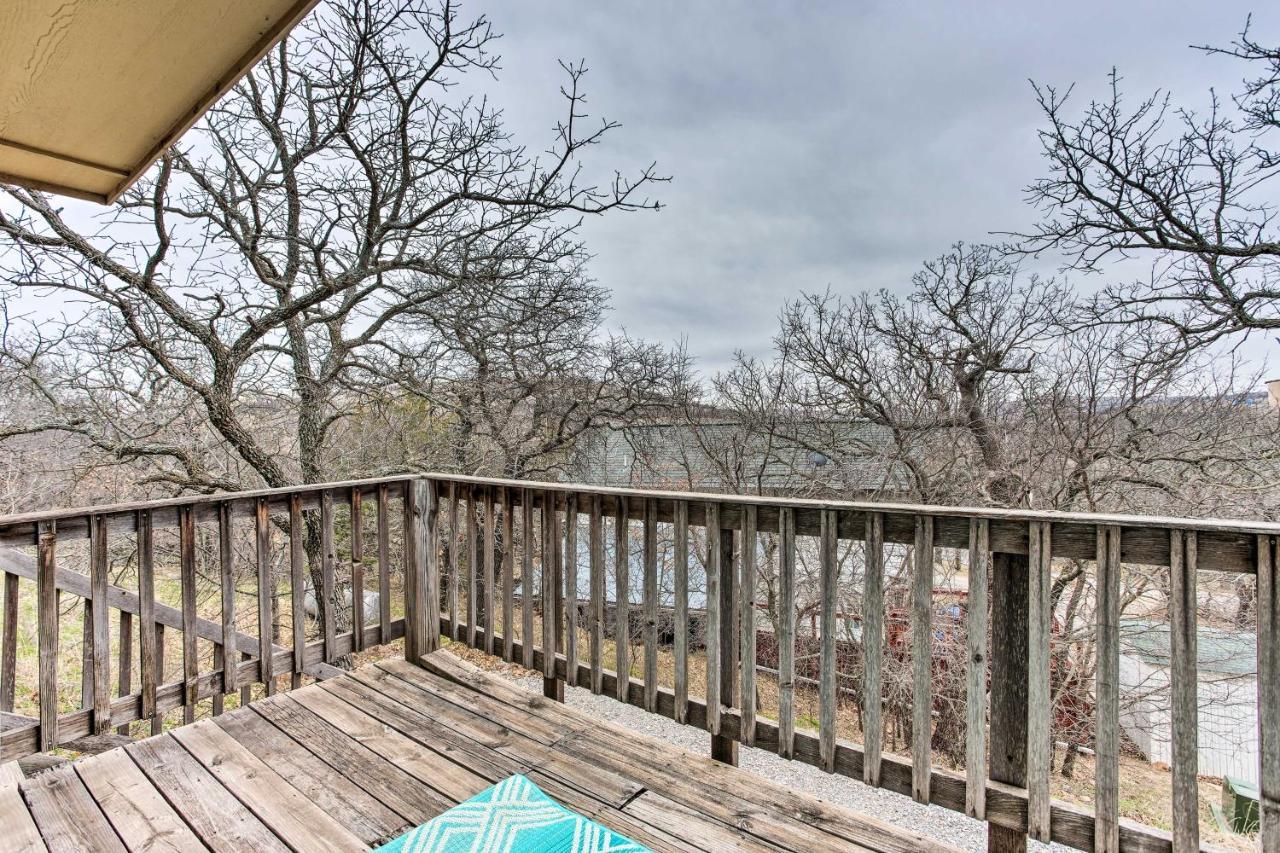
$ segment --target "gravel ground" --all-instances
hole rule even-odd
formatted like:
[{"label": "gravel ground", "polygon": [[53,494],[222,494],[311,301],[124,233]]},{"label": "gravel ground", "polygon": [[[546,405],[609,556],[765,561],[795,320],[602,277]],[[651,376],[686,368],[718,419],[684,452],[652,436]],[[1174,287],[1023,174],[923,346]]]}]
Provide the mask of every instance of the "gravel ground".
[{"label": "gravel ground", "polygon": [[[986,825],[949,809],[918,804],[909,798],[886,790],[871,788],[845,777],[827,774],[810,765],[782,759],[772,753],[742,746],[739,759],[742,767],[780,784],[909,830],[926,833],[944,842],[972,851],[986,851]],[[693,751],[705,753],[709,748],[708,735],[704,732],[580,688],[566,687],[566,703],[591,715]],[[541,680],[499,671],[500,675],[533,692],[542,692]],[[1067,851],[1072,848],[1030,842],[1029,849]]]}]

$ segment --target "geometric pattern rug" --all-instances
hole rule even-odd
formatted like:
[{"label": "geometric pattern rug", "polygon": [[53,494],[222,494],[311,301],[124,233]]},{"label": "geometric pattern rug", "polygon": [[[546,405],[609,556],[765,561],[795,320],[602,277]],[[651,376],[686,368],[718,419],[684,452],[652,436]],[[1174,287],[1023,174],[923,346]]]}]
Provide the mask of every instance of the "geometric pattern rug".
[{"label": "geometric pattern rug", "polygon": [[544,853],[650,853],[648,849],[560,805],[524,776],[518,774],[502,781],[418,827],[378,848],[374,853]]}]

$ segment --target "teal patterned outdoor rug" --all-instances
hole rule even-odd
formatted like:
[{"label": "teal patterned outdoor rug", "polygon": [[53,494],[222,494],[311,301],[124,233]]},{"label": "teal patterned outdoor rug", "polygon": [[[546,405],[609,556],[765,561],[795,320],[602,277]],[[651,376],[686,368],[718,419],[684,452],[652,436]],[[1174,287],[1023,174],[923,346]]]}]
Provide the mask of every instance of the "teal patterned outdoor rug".
[{"label": "teal patterned outdoor rug", "polygon": [[558,804],[523,775],[514,775],[377,849],[376,853],[544,853],[650,853],[648,849]]}]

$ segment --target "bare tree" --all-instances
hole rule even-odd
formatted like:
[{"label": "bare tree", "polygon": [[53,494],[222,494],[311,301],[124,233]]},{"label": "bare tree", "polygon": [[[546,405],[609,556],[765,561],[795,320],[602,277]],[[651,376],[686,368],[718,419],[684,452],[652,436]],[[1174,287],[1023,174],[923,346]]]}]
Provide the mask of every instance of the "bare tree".
[{"label": "bare tree", "polygon": [[684,351],[638,341],[622,333],[607,333],[602,326],[608,295],[576,264],[548,269],[504,286],[505,298],[491,299],[492,284],[458,289],[448,296],[448,309],[412,314],[421,331],[404,346],[388,348],[389,356],[376,372],[394,381],[394,392],[418,411],[425,407],[444,427],[442,437],[448,467],[473,473],[519,478],[555,479],[568,470],[581,439],[600,426],[623,426],[669,408],[689,380]]},{"label": "bare tree", "polygon": [[500,112],[482,98],[454,94],[460,76],[495,74],[494,33],[484,16],[466,22],[450,0],[373,1],[323,6],[244,78],[121,202],[89,227],[41,193],[6,186],[0,206],[0,259],[9,291],[35,298],[59,298],[83,309],[65,320],[34,319],[25,335],[9,334],[9,352],[43,401],[37,419],[10,408],[1,434],[73,433],[116,460],[145,462],[151,479],[174,490],[210,491],[263,483],[274,486],[322,481],[337,472],[332,436],[360,405],[360,393],[388,352],[404,351],[423,318],[459,309],[458,294],[483,284],[485,299],[510,300],[506,286],[580,263],[585,251],[577,233],[582,216],[658,207],[643,195],[659,177],[650,168],[596,182],[585,173],[581,156],[617,127],[608,120],[587,126],[581,65],[566,66],[565,113],[545,154],[534,156],[505,130]]},{"label": "bare tree", "polygon": [[993,247],[956,244],[950,252],[928,263],[913,278],[913,289],[905,300],[885,292],[848,301],[825,294],[804,296],[784,312],[781,337],[806,379],[802,386],[808,408],[820,417],[861,419],[882,426],[891,433],[893,462],[909,470],[916,497],[930,501],[973,500],[976,495],[1005,506],[1026,503],[1028,486],[1010,465],[999,421],[1016,387],[1011,378],[1028,374],[1056,323],[1056,313],[1067,299],[1067,291],[1056,282],[1020,273],[1016,265]]},{"label": "bare tree", "polygon": [[1045,212],[1045,219],[1030,233],[1016,235],[1025,251],[1061,250],[1075,269],[1095,271],[1114,258],[1146,258],[1152,262],[1149,279],[1105,288],[1094,304],[1094,321],[1120,324],[1153,320],[1172,332],[1185,347],[1200,347],[1239,333],[1280,329],[1280,241],[1276,232],[1274,204],[1280,158],[1273,139],[1280,122],[1280,48],[1263,46],[1250,38],[1247,24],[1237,41],[1227,48],[1199,47],[1210,54],[1230,56],[1263,68],[1260,76],[1247,81],[1228,104],[1213,96],[1206,112],[1175,106],[1167,93],[1157,92],[1131,106],[1123,98],[1119,73],[1113,70],[1109,98],[1091,102],[1077,118],[1070,114],[1070,91],[1037,85],[1036,93],[1048,125],[1039,133],[1051,173],[1028,188],[1032,200]]}]

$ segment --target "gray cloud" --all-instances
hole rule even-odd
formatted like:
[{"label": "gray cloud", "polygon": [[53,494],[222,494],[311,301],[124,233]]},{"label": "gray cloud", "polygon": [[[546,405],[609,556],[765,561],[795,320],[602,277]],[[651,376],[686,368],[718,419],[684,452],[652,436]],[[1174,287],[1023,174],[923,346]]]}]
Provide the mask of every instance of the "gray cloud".
[{"label": "gray cloud", "polygon": [[[1077,84],[1078,98],[1104,94],[1108,69],[1117,65],[1135,96],[1162,85],[1187,102],[1202,103],[1211,85],[1227,91],[1245,73],[1238,65],[1186,49],[1190,43],[1225,43],[1238,31],[1250,8],[1232,3],[995,3],[693,2],[573,2],[501,3],[488,0],[463,11],[486,11],[503,34],[499,84],[487,87],[520,138],[541,145],[557,115],[558,59],[587,60],[589,109],[624,123],[611,142],[592,153],[596,166],[635,166],[655,159],[675,180],[661,191],[662,213],[611,217],[586,224],[594,275],[613,291],[614,323],[655,340],[685,337],[706,370],[723,365],[734,349],[766,352],[782,302],[800,290],[901,288],[918,263],[958,239],[982,240],[988,232],[1025,226],[1035,214],[1023,202],[1023,188],[1042,171],[1035,132],[1039,119],[1027,78],[1059,85]],[[1256,19],[1258,35],[1272,35],[1280,20]]]}]

